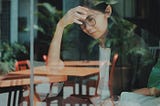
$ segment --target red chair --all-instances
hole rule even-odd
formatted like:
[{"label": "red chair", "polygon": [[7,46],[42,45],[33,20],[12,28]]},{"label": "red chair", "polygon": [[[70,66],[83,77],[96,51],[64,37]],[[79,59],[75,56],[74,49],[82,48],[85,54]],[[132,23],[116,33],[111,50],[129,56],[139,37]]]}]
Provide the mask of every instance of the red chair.
[{"label": "red chair", "polygon": [[30,69],[30,64],[29,60],[22,60],[20,61],[16,61],[15,64],[15,71],[22,71],[26,69]]},{"label": "red chair", "polygon": [[[96,98],[98,96],[97,91],[99,79],[99,75],[97,80],[92,80],[88,81],[86,85],[87,95],[85,96],[75,97],[71,96],[64,100],[63,100],[62,104],[69,104],[74,105],[78,103],[78,104],[80,103],[89,105],[87,104],[91,104],[90,98],[94,98],[94,97]],[[117,53],[113,55],[115,56],[113,57],[110,71],[109,76],[109,80],[108,84],[110,93],[111,100],[115,99],[112,97],[114,97],[113,90],[114,75],[115,70],[115,66],[117,62],[118,58],[118,54]],[[90,95],[89,93],[89,89],[90,87],[94,87],[96,89],[95,91],[95,95]],[[71,99],[72,97],[72,101],[68,101]],[[112,105],[114,106],[114,104]]]},{"label": "red chair", "polygon": [[[75,88],[75,82],[73,81],[65,81],[64,83],[64,87],[72,87],[73,89],[73,94],[74,96],[76,91]],[[43,59],[47,65],[47,55],[43,55]],[[47,99],[49,103],[50,102],[53,100],[49,98],[48,99],[46,98],[46,101]],[[53,85],[51,82],[50,88],[52,88],[52,84]],[[55,100],[55,98],[52,99]]]},{"label": "red chair", "polygon": [[[23,60],[19,61],[16,61],[15,64],[15,71],[23,71],[30,68],[30,64],[29,60]],[[20,102],[27,101],[29,101],[29,94],[26,96],[23,95],[24,90],[25,91],[28,91],[29,89],[29,87],[25,86],[27,87],[23,88],[22,95],[22,99],[21,97]],[[31,104],[29,103],[28,103],[28,106]]]},{"label": "red chair", "polygon": [[113,84],[114,80],[115,66],[118,59],[118,54],[115,54],[112,61],[112,66],[110,70],[109,79],[109,83],[108,84],[110,92],[110,97],[113,97],[114,96],[113,91]]},{"label": "red chair", "polygon": [[[15,64],[15,71],[24,71],[25,69],[29,69],[30,68],[30,64],[29,60],[24,60],[20,61],[17,61]],[[57,97],[49,97],[48,99],[48,96],[41,94],[41,96],[45,96],[47,97],[43,100],[41,100],[47,103],[47,106],[51,105],[50,104],[50,101],[54,99],[55,100],[59,100],[59,98]],[[29,95],[25,96],[21,96],[23,97],[20,99],[20,102],[27,101],[29,101]],[[27,87],[23,89],[23,92],[29,89],[29,87]],[[53,83],[50,84],[50,90],[52,87]],[[36,86],[34,86],[34,89],[36,93]],[[47,59],[44,55],[45,62]],[[31,104],[29,103],[28,103],[28,106]]]},{"label": "red chair", "polygon": [[[116,63],[118,59],[118,54],[116,53],[113,58],[112,60],[112,64],[109,74],[109,80],[108,84],[110,92],[110,95],[113,96],[113,88],[112,90],[113,86],[114,77],[115,67]],[[99,95],[97,93],[98,82],[99,80],[99,76],[98,75],[98,80],[92,80],[88,81],[86,85],[87,85],[87,95],[89,95],[89,88],[91,87],[95,87],[96,89],[95,91],[95,95]]]},{"label": "red chair", "polygon": [[[75,94],[76,90],[75,89],[75,85],[74,81],[68,81],[64,82],[64,87],[69,87],[69,86],[73,88],[73,96]],[[43,59],[46,63],[47,65],[47,55],[43,55]]]},{"label": "red chair", "polygon": [[[48,93],[48,96],[42,101],[45,101],[47,104],[47,106],[50,106],[51,101],[55,100],[59,100],[62,99],[56,96],[54,97],[48,97],[49,95]],[[43,59],[45,62],[46,65],[47,63],[47,55],[43,55]],[[53,83],[51,83],[50,86],[50,91],[52,91],[51,88],[52,90]]]},{"label": "red chair", "polygon": [[[115,68],[118,58],[118,54],[116,54],[118,53],[114,54],[112,61],[111,66],[109,73],[109,80],[108,84],[110,95],[111,100],[112,102],[112,106],[115,106],[114,101],[113,103],[114,99],[117,99],[115,98],[114,97],[113,86],[114,82],[114,78]],[[97,88],[98,86],[97,85],[99,84],[96,84],[96,90],[97,92]],[[95,95],[96,98],[98,95]],[[99,78],[98,77],[98,79],[99,79]],[[97,94],[98,93],[96,93],[96,94]],[[93,98],[94,98],[94,97],[93,96]]]}]

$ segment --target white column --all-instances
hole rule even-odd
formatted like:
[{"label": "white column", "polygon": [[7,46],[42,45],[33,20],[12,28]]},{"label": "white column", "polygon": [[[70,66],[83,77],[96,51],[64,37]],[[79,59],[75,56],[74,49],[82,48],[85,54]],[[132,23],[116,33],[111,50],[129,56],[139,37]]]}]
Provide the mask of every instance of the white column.
[{"label": "white column", "polygon": [[18,41],[18,0],[11,0],[11,11],[10,9],[11,13],[10,24],[10,42],[12,43],[16,41]]}]

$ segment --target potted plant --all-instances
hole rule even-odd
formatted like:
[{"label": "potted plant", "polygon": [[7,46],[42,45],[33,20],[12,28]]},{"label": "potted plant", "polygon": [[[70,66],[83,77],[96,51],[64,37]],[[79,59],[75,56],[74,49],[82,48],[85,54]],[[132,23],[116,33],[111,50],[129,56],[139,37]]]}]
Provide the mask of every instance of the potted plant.
[{"label": "potted plant", "polygon": [[16,42],[11,44],[4,42],[0,45],[1,58],[0,63],[0,74],[5,74],[9,72],[9,71],[13,71],[14,70],[14,66],[15,62],[16,61],[20,59],[23,59],[21,58],[25,56],[23,55],[27,56],[28,54],[28,52],[25,46]]}]

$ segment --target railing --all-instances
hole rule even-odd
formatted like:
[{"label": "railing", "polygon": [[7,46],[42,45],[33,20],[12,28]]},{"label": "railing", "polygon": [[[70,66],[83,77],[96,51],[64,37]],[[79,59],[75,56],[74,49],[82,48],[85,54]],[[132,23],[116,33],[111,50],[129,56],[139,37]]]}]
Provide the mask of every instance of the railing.
[{"label": "railing", "polygon": [[151,47],[149,47],[149,49],[152,55],[154,60],[157,60],[160,56],[160,44],[159,46]]}]

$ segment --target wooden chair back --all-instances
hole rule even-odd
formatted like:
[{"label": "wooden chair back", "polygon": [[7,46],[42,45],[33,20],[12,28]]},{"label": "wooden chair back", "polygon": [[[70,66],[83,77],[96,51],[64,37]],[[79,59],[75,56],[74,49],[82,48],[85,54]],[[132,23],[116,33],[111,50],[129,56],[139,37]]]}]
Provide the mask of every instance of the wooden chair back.
[{"label": "wooden chair back", "polygon": [[153,59],[157,62],[157,61],[160,56],[160,46],[156,46],[154,47],[149,47],[149,49],[152,55]]},{"label": "wooden chair back", "polygon": [[[77,96],[75,97],[71,96],[63,100],[62,104],[68,103],[72,105],[76,104],[77,103],[87,104],[88,105],[92,103],[92,100],[91,99],[95,98],[100,95],[97,94],[98,84],[98,83],[100,79],[98,74],[98,79],[96,80],[91,80],[87,81],[86,88],[87,86],[86,91],[87,89],[87,94],[83,96],[84,95],[81,95],[77,97]],[[114,75],[116,63],[118,59],[118,54],[115,54],[112,60],[112,62],[109,76],[109,80],[108,84],[111,97],[112,99],[113,95],[113,85]],[[95,89],[95,95],[90,95],[89,92],[89,88],[91,87],[95,87],[96,91]],[[71,100],[72,99],[71,103],[69,100]],[[115,106],[114,104],[111,106]]]},{"label": "wooden chair back", "polygon": [[[30,69],[30,64],[29,60],[19,60],[21,61],[16,61],[15,64],[15,71],[24,71],[22,70]],[[22,94],[18,97],[20,98],[19,101],[21,103],[24,101],[29,101],[29,95],[23,96],[23,92],[29,90],[28,86],[24,87],[23,88],[20,92]],[[27,103],[28,105],[29,106],[30,104],[31,103]]]},{"label": "wooden chair back", "polygon": [[116,64],[118,59],[118,54],[116,54],[118,53],[114,54],[114,56],[112,60],[112,65],[110,70],[109,79],[109,83],[108,84],[110,92],[110,95],[112,98],[113,94],[113,83],[114,79],[115,67]]},{"label": "wooden chair back", "polygon": [[16,61],[15,66],[15,71],[21,71],[27,69],[31,68],[30,67],[30,63],[29,60],[23,60],[19,61]]},{"label": "wooden chair back", "polygon": [[[113,82],[114,80],[115,66],[118,59],[118,53],[117,53],[115,54],[114,55],[112,61],[110,70],[109,75],[109,81],[108,84],[111,98],[113,95]],[[95,95],[93,96],[97,96],[98,94],[97,93],[98,85],[100,78],[99,74],[98,76],[98,79],[96,80],[91,80],[87,82],[87,95],[89,95],[89,88],[91,87],[95,87],[96,91],[95,89]]]}]

